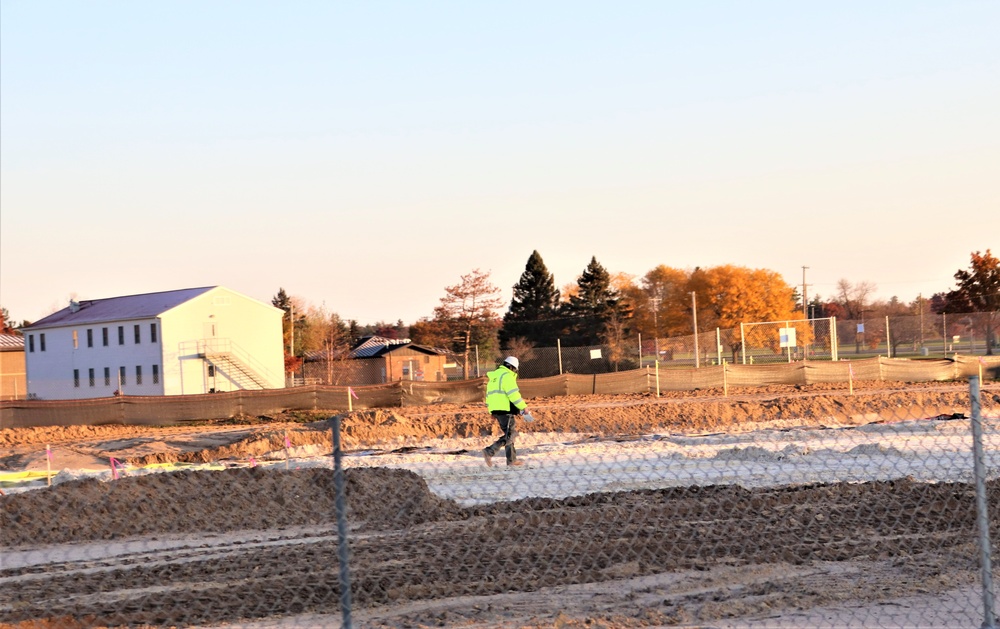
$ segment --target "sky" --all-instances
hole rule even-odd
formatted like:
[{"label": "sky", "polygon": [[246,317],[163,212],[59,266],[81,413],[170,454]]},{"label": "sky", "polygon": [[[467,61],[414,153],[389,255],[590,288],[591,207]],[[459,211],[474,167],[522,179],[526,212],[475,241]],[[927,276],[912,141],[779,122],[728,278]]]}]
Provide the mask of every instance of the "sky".
[{"label": "sky", "polygon": [[15,321],[36,320],[78,299],[92,299],[218,284],[268,303],[281,288],[301,301],[363,324],[431,318],[446,289],[474,270],[486,271],[506,302],[535,249],[560,287],[575,283],[592,258],[611,272],[641,277],[659,265],[687,269],[728,264],[774,270],[810,296],[833,297],[839,280],[872,283],[878,299],[910,300],[955,288],[954,272],[968,268],[972,251],[1000,250],[1000,4],[979,0],[807,3],[787,1],[465,2],[38,2],[6,0],[0,4],[0,303]]}]

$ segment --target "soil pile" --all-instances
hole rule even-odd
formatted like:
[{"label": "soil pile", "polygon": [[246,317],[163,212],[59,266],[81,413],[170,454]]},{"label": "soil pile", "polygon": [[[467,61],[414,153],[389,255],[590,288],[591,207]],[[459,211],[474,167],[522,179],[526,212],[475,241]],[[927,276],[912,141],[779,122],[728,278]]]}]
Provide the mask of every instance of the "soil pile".
[{"label": "soil pile", "polygon": [[[257,467],[210,471],[185,471],[122,478],[112,483],[89,479],[64,482],[44,490],[31,491],[4,497],[0,514],[0,547],[124,539],[128,537],[186,533],[223,533],[231,531],[279,529],[296,526],[331,526],[335,519],[333,473],[323,468],[287,471]],[[408,527],[428,522],[455,518],[461,510],[453,503],[434,496],[420,476],[403,470],[378,468],[344,471],[348,521],[359,530],[379,530]]]},{"label": "soil pile", "polygon": [[[347,497],[353,528],[349,538],[354,616],[370,627],[447,625],[559,627],[600,621],[608,628],[711,622],[735,616],[767,615],[842,602],[856,604],[940,591],[975,582],[975,498],[971,486],[901,481],[753,490],[731,487],[685,488],[599,494],[562,499],[530,499],[463,509],[434,497],[418,477],[402,470],[348,469]],[[88,481],[3,498],[4,587],[0,593],[0,622],[32,624],[40,619],[87,618],[90,627],[211,625],[292,613],[339,614],[338,540],[334,531],[329,470],[239,471],[172,473],[102,484]],[[67,559],[58,554],[43,572],[11,565],[16,545],[74,541]],[[131,553],[82,543],[94,539],[134,540]],[[992,485],[991,503],[1000,499],[1000,487]]]}]

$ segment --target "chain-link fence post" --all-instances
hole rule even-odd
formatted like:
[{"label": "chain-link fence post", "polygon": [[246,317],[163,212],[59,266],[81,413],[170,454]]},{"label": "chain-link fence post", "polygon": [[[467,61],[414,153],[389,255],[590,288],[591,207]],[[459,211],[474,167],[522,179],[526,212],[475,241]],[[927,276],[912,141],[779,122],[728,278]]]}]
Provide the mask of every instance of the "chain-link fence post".
[{"label": "chain-link fence post", "polygon": [[995,624],[990,541],[985,478],[986,472],[982,436],[980,393],[980,378],[972,375],[969,379],[970,385],[971,421],[973,437],[975,488],[976,493],[977,519],[980,546],[984,616],[983,629],[995,629]]},{"label": "chain-link fence post", "polygon": [[349,562],[349,549],[347,539],[346,505],[344,475],[342,464],[341,429],[341,416],[337,414],[330,419],[333,441],[334,479],[334,485],[335,497],[334,504],[337,523],[338,539],[337,547],[339,567],[340,597],[343,629],[351,629],[352,625],[351,612],[351,592]]}]

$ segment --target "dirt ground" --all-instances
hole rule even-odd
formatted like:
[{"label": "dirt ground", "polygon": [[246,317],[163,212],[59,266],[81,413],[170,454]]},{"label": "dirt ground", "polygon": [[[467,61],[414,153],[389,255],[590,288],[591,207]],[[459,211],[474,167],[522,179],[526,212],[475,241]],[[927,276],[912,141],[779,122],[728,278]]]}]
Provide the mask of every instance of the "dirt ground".
[{"label": "dirt ground", "polygon": [[[729,485],[597,494],[563,499],[536,498],[466,508],[435,496],[417,474],[393,468],[346,469],[354,621],[366,627],[557,627],[746,626],[825,606],[861,606],[913,596],[935,596],[977,583],[974,493],[969,485],[896,481],[749,490]],[[337,618],[341,598],[331,473],[323,468],[283,471],[235,464],[292,445],[330,445],[328,422],[299,414],[157,428],[109,426],[0,430],[0,471],[45,470],[45,446],[53,451],[52,469],[106,468],[111,457],[132,466],[174,462],[218,462],[232,467],[219,471],[188,471],[122,478],[112,484],[88,478],[0,497],[0,626],[28,627],[211,626],[298,618],[296,626],[322,626]],[[664,432],[742,431],[763,425],[842,426],[968,413],[968,387],[963,383],[902,384],[856,383],[853,395],[841,385],[792,386],[643,395],[597,396],[528,400],[536,421],[524,430],[611,436]],[[495,432],[494,421],[478,406],[437,405],[398,409],[359,410],[342,416],[344,450],[403,448],[432,438],[487,437]],[[984,409],[1000,408],[1000,385],[984,386]],[[1000,485],[990,486],[990,505],[1000,504]],[[991,521],[993,539],[1000,539],[1000,520]],[[39,552],[55,558],[38,568]],[[982,621],[970,616],[962,625],[975,627]]]}]

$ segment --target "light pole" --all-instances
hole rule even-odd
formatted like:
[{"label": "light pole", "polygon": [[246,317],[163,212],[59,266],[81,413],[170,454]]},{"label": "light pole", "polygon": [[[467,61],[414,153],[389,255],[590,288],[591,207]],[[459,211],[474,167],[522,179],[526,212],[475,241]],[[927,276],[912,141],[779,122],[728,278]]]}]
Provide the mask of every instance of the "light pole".
[{"label": "light pole", "polygon": [[806,319],[810,318],[808,314],[807,297],[806,270],[810,267],[802,266],[803,273],[802,278],[802,298],[803,314]]},{"label": "light pole", "polygon": [[696,293],[692,291],[691,293],[692,301],[693,324],[694,334],[694,343],[695,365],[696,369],[700,367],[698,340],[697,309],[696,311]]},{"label": "light pole", "polygon": [[658,309],[662,299],[660,296],[650,297],[653,306],[654,326],[654,346],[655,360],[659,360],[658,341]]}]

